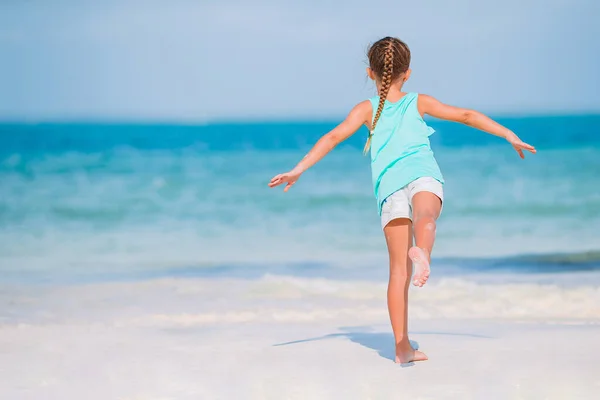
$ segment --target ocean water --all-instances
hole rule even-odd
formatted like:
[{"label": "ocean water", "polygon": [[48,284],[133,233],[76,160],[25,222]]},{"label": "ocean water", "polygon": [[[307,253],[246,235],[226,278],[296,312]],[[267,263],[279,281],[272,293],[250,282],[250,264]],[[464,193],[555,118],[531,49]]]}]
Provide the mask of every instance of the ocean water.
[{"label": "ocean water", "polygon": [[[385,281],[387,271],[387,255],[370,183],[369,160],[360,153],[367,131],[361,130],[304,175],[289,193],[266,187],[271,176],[292,168],[321,135],[333,127],[335,122],[306,122],[246,123],[187,125],[79,124],[0,124],[0,283],[66,283],[132,280],[160,277],[198,277],[253,278],[283,276],[310,279]],[[600,115],[582,116],[526,117],[499,119],[539,150],[522,161],[503,140],[456,124],[430,121],[436,132],[432,137],[432,146],[446,179],[444,212],[439,221],[432,279],[471,276],[483,281],[520,282],[534,276],[548,282],[566,282],[577,273],[587,282],[597,282],[600,266]]]}]

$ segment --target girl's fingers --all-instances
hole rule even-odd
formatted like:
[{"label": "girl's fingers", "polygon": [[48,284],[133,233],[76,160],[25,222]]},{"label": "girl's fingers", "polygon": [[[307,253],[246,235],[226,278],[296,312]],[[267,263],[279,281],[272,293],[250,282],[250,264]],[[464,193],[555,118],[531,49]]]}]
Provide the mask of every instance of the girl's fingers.
[{"label": "girl's fingers", "polygon": [[[526,150],[530,152],[535,154],[537,152],[534,146],[524,142],[517,138],[515,138],[513,142],[512,140],[511,143],[515,149],[517,151],[522,150]],[[521,155],[522,151],[521,153],[518,153]]]},{"label": "girl's fingers", "polygon": [[524,158],[524,155],[523,150],[526,150],[534,154],[538,151],[532,146],[524,142],[520,141],[519,141],[515,143],[514,142],[513,147],[518,153],[521,158]]},{"label": "girl's fingers", "polygon": [[535,148],[535,147],[527,145],[529,147],[525,147],[525,149],[534,154],[538,151]]},{"label": "girl's fingers", "polygon": [[526,143],[522,142],[521,142],[518,144],[520,148],[525,149],[530,151],[534,151],[535,149],[534,147]]},{"label": "girl's fingers", "polygon": [[520,158],[524,159],[524,155],[521,149],[518,145],[513,145],[514,150],[519,154]]},{"label": "girl's fingers", "polygon": [[290,177],[285,174],[280,174],[271,179],[271,180],[268,185],[268,186],[272,188],[280,185],[287,182],[287,184],[284,189],[284,192],[287,192],[295,182],[296,181],[290,181]]},{"label": "girl's fingers", "polygon": [[280,174],[272,178],[270,182],[272,183],[276,181],[276,180],[280,180],[282,175]]},{"label": "girl's fingers", "polygon": [[515,145],[517,146],[521,149],[524,149],[532,153],[536,153],[536,151],[535,147],[524,142],[519,142]]},{"label": "girl's fingers", "polygon": [[279,185],[284,182],[284,176],[285,175],[281,174],[276,176],[269,182],[268,186],[270,187],[274,187]]}]

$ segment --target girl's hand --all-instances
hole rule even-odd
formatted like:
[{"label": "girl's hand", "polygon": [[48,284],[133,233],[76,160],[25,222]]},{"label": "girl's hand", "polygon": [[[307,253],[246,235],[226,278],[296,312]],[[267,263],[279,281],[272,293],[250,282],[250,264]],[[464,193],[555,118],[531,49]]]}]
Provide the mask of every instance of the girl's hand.
[{"label": "girl's hand", "polygon": [[284,183],[288,183],[287,184],[284,189],[284,192],[287,192],[296,182],[300,178],[301,173],[293,171],[282,174],[280,174],[272,178],[268,186],[272,188],[280,185]]},{"label": "girl's hand", "polygon": [[506,137],[506,139],[513,147],[517,152],[522,159],[524,159],[524,155],[523,150],[526,150],[534,154],[538,151],[532,146],[520,140],[516,134],[512,133]]}]

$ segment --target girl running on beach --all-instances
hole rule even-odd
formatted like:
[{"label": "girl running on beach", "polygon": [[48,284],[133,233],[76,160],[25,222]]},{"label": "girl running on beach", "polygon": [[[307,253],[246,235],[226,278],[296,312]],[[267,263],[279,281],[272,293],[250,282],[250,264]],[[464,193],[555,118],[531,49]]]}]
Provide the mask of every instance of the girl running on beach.
[{"label": "girl running on beach", "polygon": [[321,138],[304,158],[291,171],[275,176],[269,183],[270,188],[286,183],[284,191],[288,191],[298,180],[302,173],[318,162],[337,145],[352,135],[364,124],[370,132],[364,149],[365,153],[370,150],[373,185],[382,227],[388,248],[390,269],[387,296],[389,313],[396,345],[396,363],[427,360],[426,354],[412,348],[408,338],[407,322],[408,310],[408,291],[414,265],[415,273],[412,279],[414,285],[421,287],[427,282],[430,272],[430,259],[435,237],[437,219],[441,213],[443,198],[443,178],[430,146],[429,137],[434,131],[422,120],[425,114],[441,119],[459,122],[506,139],[523,159],[525,150],[536,154],[535,148],[519,139],[516,134],[477,111],[445,105],[429,95],[403,92],[403,86],[410,76],[410,51],[407,45],[397,38],[385,37],[372,45],[368,52],[369,66],[366,73],[375,82],[379,96],[363,101],[354,107],[343,122]]}]

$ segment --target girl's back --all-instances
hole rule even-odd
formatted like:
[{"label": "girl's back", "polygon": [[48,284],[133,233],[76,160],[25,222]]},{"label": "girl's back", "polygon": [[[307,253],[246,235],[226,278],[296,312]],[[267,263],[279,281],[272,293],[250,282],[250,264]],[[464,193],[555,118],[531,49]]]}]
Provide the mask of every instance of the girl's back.
[{"label": "girl's back", "polygon": [[[396,102],[385,101],[381,114],[372,137],[371,149],[372,175],[375,195],[377,199],[380,214],[382,205],[387,197],[409,183],[421,177],[432,177],[443,183],[443,177],[435,159],[430,146],[429,137],[435,131],[425,123],[418,110],[418,93],[407,93]],[[381,98],[377,96],[370,99],[374,116]]]}]

